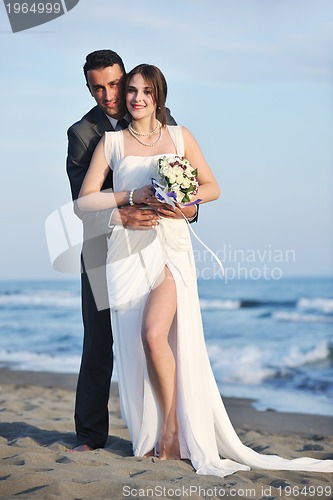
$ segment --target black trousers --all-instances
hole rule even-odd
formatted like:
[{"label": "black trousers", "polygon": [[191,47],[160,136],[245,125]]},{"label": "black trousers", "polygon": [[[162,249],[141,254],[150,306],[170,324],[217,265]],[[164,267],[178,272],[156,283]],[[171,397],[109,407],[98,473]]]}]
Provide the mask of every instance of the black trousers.
[{"label": "black trousers", "polygon": [[[84,330],[83,350],[76,394],[75,413],[74,417],[78,444],[86,444],[94,449],[104,447],[108,436],[109,428],[109,421],[108,406],[111,378],[113,367],[113,354],[112,347],[113,343],[111,327],[110,313],[109,309],[98,310],[92,289],[91,282],[88,278],[88,274],[84,271],[81,276],[82,311]],[[105,273],[105,263],[106,253],[105,251],[104,264],[100,269],[99,286],[107,292]]]}]

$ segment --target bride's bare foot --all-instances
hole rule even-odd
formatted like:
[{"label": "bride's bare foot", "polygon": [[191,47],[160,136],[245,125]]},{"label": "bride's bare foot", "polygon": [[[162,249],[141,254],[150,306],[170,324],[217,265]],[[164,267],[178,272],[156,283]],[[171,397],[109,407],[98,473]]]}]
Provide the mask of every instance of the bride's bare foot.
[{"label": "bride's bare foot", "polygon": [[84,444],[83,445],[79,445],[75,447],[72,449],[67,449],[66,452],[78,452],[91,451],[94,449],[89,446]]},{"label": "bride's bare foot", "polygon": [[178,430],[170,432],[169,430],[162,435],[160,448],[160,452],[159,456],[160,460],[180,460],[180,449],[178,435]]}]

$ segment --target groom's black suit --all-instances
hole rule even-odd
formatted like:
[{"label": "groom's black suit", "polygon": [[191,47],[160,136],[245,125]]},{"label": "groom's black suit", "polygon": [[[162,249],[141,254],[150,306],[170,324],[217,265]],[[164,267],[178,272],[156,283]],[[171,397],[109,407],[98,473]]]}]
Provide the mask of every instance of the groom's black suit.
[{"label": "groom's black suit", "polygon": [[[68,139],[67,173],[69,177],[75,213],[83,220],[84,238],[82,253],[81,293],[82,299],[82,311],[84,330],[83,352],[77,386],[75,412],[75,422],[78,444],[86,444],[93,448],[104,447],[107,438],[109,425],[108,412],[108,404],[111,376],[113,367],[112,340],[110,313],[108,309],[98,310],[86,270],[88,266],[99,268],[106,264],[107,246],[107,235],[110,210],[97,214],[80,213],[75,202],[78,197],[84,178],[89,166],[94,150],[105,131],[113,131],[112,125],[107,117],[99,107],[95,105],[81,120],[70,127],[67,133]],[[103,189],[113,188],[111,170],[104,183]],[[106,291],[105,273],[100,273],[102,281],[101,286]]]},{"label": "groom's black suit", "polygon": [[[109,119],[99,107],[95,105],[83,118],[68,129],[68,143],[67,172],[70,183],[75,213],[83,220],[84,240],[82,251],[82,271],[81,278],[82,312],[84,328],[83,350],[80,370],[77,387],[75,411],[75,422],[78,444],[86,444],[93,448],[103,447],[107,439],[109,426],[108,405],[111,375],[113,367],[112,338],[110,312],[107,306],[107,290],[105,268],[107,253],[107,235],[110,230],[108,226],[111,210],[106,210],[96,213],[83,213],[79,211],[75,203],[77,199],[94,150],[105,131],[114,131]],[[111,170],[102,187],[103,190],[113,188]],[[177,124],[168,111],[168,124]],[[98,308],[94,297],[97,297]]]}]

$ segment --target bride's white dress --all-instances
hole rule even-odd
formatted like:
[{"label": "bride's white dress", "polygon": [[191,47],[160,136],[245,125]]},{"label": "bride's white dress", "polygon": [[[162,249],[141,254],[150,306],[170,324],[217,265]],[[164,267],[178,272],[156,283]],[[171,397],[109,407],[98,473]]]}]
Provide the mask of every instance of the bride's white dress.
[{"label": "bride's white dress", "polygon": [[[149,379],[141,337],[141,328],[143,312],[148,294],[167,265],[173,275],[177,291],[177,312],[172,328],[173,349],[176,357],[177,375],[177,409],[181,458],[189,459],[198,474],[210,474],[222,477],[240,470],[248,470],[252,467],[265,469],[333,472],[333,460],[318,460],[305,457],[289,460],[277,456],[260,454],[242,444],[228,417],[212,372],[205,344],[197,289],[196,270],[189,231],[185,220],[162,219],[157,227],[148,231],[128,230],[118,226],[112,232],[108,245],[107,279],[122,416],[130,432],[134,455],[143,456],[154,448],[158,450],[161,425],[161,418],[157,402]],[[105,156],[113,171],[114,191],[124,191],[150,184],[152,176],[156,178],[157,156],[123,156],[123,132],[110,132],[105,135]],[[184,156],[183,138],[180,127],[168,127],[178,155]]]}]

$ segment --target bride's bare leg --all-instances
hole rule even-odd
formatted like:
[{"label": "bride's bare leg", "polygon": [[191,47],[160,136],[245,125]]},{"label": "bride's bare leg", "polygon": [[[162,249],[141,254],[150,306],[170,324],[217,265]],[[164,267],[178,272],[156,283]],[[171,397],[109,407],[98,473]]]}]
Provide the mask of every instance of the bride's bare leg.
[{"label": "bride's bare leg", "polygon": [[178,426],[176,412],[176,366],[175,359],[168,340],[170,330],[176,311],[176,288],[174,280],[169,269],[165,267],[165,273],[164,278],[158,286],[152,290],[147,301],[144,317],[142,333],[143,344],[146,356],[149,376],[157,397],[160,407],[163,420],[163,426],[160,445],[160,459],[179,459],[180,455],[178,435]]}]

